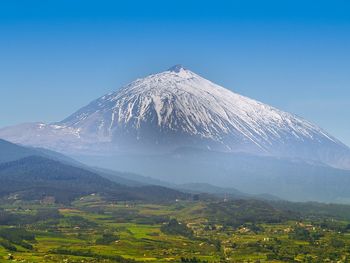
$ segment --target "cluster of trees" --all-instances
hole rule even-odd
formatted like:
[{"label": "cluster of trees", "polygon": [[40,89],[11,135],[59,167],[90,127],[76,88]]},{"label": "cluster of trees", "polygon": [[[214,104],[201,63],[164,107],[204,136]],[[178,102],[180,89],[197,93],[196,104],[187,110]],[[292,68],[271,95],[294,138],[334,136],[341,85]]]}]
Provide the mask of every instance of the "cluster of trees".
[{"label": "cluster of trees", "polygon": [[307,241],[310,242],[314,242],[324,236],[325,235],[321,232],[317,231],[310,231],[304,227],[296,226],[293,230],[293,231],[289,233],[289,238],[297,240]]},{"label": "cluster of trees", "polygon": [[[0,210],[0,225],[15,226],[22,225],[26,225],[40,222],[41,221],[57,220],[61,218],[63,216],[59,213],[58,209],[52,208],[48,208],[50,209],[41,209],[37,210],[35,214],[26,214],[26,216],[24,216],[20,214],[13,213],[2,210]],[[53,223],[52,221],[49,223]]]},{"label": "cluster of trees", "polygon": [[90,250],[73,250],[68,248],[63,247],[57,248],[56,248],[49,251],[53,254],[78,256],[94,258],[95,259],[106,260],[110,260],[114,262],[125,263],[134,263],[138,262],[132,259],[127,259],[121,256],[117,255],[104,255],[93,252]]},{"label": "cluster of trees", "polygon": [[277,209],[282,210],[288,210],[300,214],[303,218],[307,218],[311,220],[319,221],[323,219],[327,220],[327,219],[331,218],[339,220],[343,220],[350,221],[350,206],[343,204],[329,204],[313,202],[299,202],[277,201],[271,201],[270,204]]},{"label": "cluster of trees", "polygon": [[27,242],[35,242],[35,235],[22,228],[2,228],[4,229],[0,229],[0,236],[3,240],[0,241],[0,245],[1,245],[5,248],[11,251],[15,251],[18,249],[13,245],[18,245],[24,248],[31,250],[33,249],[32,245]]},{"label": "cluster of trees", "polygon": [[207,205],[207,208],[205,209],[205,213],[212,224],[221,224],[233,227],[238,227],[248,222],[252,224],[265,223],[279,223],[288,220],[298,219],[298,215],[294,213],[277,209],[268,203],[263,201],[257,200],[232,200],[234,201],[220,202],[213,202]]},{"label": "cluster of trees", "polygon": [[104,233],[101,237],[97,239],[95,243],[98,245],[107,245],[111,244],[111,243],[116,241],[119,240],[119,236],[115,234],[111,233]]},{"label": "cluster of trees", "polygon": [[350,231],[350,224],[335,220],[326,220],[326,219],[318,223],[316,221],[315,225],[317,225],[323,229],[334,230],[332,231],[344,233]]},{"label": "cluster of trees", "polygon": [[171,235],[180,235],[185,237],[192,238],[193,236],[193,231],[184,224],[183,224],[179,222],[175,219],[171,219],[168,223],[161,226],[161,231],[166,234]]},{"label": "cluster of trees", "polygon": [[207,263],[208,261],[201,260],[195,257],[191,258],[181,257],[181,262],[192,263]]},{"label": "cluster of trees", "polygon": [[0,225],[16,225],[18,222],[20,218],[12,213],[7,212],[3,210],[0,210]]},{"label": "cluster of trees", "polygon": [[98,226],[96,223],[85,218],[77,215],[72,215],[74,216],[68,216],[64,217],[61,221],[61,223],[68,226],[72,228],[74,227],[78,227],[81,229],[85,229],[94,228]]}]

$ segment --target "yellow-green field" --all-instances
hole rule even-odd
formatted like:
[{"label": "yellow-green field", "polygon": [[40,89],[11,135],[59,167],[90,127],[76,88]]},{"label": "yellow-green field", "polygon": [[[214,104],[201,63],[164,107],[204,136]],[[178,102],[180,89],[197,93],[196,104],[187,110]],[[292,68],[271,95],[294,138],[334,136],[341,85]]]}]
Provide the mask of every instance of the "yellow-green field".
[{"label": "yellow-green field", "polygon": [[[288,218],[275,222],[264,222],[272,219],[265,219],[259,222],[238,224],[229,223],[237,214],[225,214],[226,220],[221,213],[210,214],[205,201],[183,201],[165,204],[132,203],[128,202],[112,203],[101,200],[98,196],[88,196],[75,202],[69,207],[54,205],[42,207],[32,203],[8,204],[3,206],[4,213],[20,216],[25,222],[21,224],[3,224],[0,228],[0,257],[3,262],[129,262],[137,261],[144,262],[327,262],[347,262],[350,254],[350,236],[347,228],[339,229],[347,225],[346,221],[333,221],[339,228],[308,220],[301,221]],[[14,238],[10,232],[20,228],[33,235],[34,239],[22,238],[20,233]],[[48,213],[37,219],[26,223],[26,218],[34,217],[43,209],[47,211],[57,211]],[[169,223],[171,219],[176,219],[173,229]],[[224,203],[219,204],[225,207]]]}]

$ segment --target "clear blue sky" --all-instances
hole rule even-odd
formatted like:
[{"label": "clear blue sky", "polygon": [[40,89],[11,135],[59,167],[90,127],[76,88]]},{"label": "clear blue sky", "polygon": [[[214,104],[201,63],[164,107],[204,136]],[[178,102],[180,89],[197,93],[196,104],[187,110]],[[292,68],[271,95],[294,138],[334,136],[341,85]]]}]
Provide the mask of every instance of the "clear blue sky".
[{"label": "clear blue sky", "polygon": [[28,1],[2,0],[0,6],[0,127],[23,122],[40,121],[51,122],[60,120],[97,97],[114,90],[138,77],[164,70],[179,63],[213,81],[237,92],[304,117],[319,125],[350,146],[350,1],[297,0],[257,1],[242,0],[238,1],[181,1],[101,1],[76,0]]}]

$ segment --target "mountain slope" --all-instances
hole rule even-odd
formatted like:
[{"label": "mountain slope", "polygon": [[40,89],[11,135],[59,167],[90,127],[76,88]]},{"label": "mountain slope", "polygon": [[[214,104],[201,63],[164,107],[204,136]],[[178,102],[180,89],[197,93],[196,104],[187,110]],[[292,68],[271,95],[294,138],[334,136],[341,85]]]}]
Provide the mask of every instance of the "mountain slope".
[{"label": "mountain slope", "polygon": [[36,152],[29,148],[20,146],[1,139],[0,140],[0,163],[13,161],[19,159],[30,156],[31,155],[33,155],[38,152]]},{"label": "mountain slope", "polygon": [[119,184],[130,186],[139,186],[152,184],[151,180],[147,180],[147,183],[143,183],[146,179],[142,178],[142,176],[114,171],[110,171],[100,168],[94,167],[90,167],[71,158],[60,153],[49,150],[48,149],[40,148],[27,147],[19,145],[0,139],[0,164],[17,160],[28,157],[36,156],[58,161],[63,163],[69,165],[83,169],[97,174],[101,176],[111,180]]},{"label": "mountain slope", "polygon": [[60,153],[49,150],[43,148],[39,148],[27,147],[19,145],[0,139],[0,163],[8,162],[35,155],[36,156],[40,156],[52,159],[61,161],[67,163],[77,163],[76,161]]},{"label": "mountain slope", "polygon": [[82,160],[88,163],[96,162],[103,166],[112,168],[117,166],[119,170],[128,170],[134,173],[155,178],[175,184],[205,183],[223,188],[234,188],[246,194],[257,195],[268,193],[283,199],[293,201],[311,201],[345,203],[350,203],[350,193],[348,189],[350,182],[350,171],[334,168],[316,163],[295,159],[294,160],[264,156],[259,156],[240,153],[227,153],[208,151],[184,149],[170,154],[146,155],[124,155],[117,158],[104,156],[99,158],[95,157]]},{"label": "mountain slope", "polygon": [[37,156],[31,156],[16,161],[0,164],[0,197],[16,194],[21,198],[31,200],[39,200],[46,196],[52,196],[56,198],[57,202],[67,203],[81,196],[97,193],[108,199],[119,200],[152,200],[161,201],[174,200],[177,198],[188,198],[191,196],[175,190],[157,186],[128,187],[113,182],[90,171],[80,168],[61,163],[60,162]]},{"label": "mountain slope", "polygon": [[24,124],[26,129],[22,126],[5,128],[0,130],[0,137],[16,142],[39,146],[66,152],[81,154],[88,150],[95,154],[109,154],[115,152],[167,152],[172,151],[179,147],[193,147],[228,152],[244,152],[253,154],[292,158],[297,157],[302,159],[318,161],[336,167],[350,169],[350,152],[349,148],[317,126],[299,117],[235,93],[211,82],[180,66],[176,66],[166,71],[141,78],[129,84],[117,91],[106,95],[92,102],[64,120],[53,124]]}]

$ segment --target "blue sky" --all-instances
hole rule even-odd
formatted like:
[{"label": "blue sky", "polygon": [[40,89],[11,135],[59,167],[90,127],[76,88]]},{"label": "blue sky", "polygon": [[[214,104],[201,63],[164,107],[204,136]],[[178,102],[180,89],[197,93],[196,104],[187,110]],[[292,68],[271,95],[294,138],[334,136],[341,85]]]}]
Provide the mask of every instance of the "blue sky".
[{"label": "blue sky", "polygon": [[350,146],[350,1],[249,1],[181,1],[78,1],[34,1],[5,0],[0,3],[0,127],[23,122],[40,121],[51,122],[60,120],[97,97],[114,90],[138,77],[161,71],[179,63],[205,77],[234,91],[299,115],[319,125]]}]

